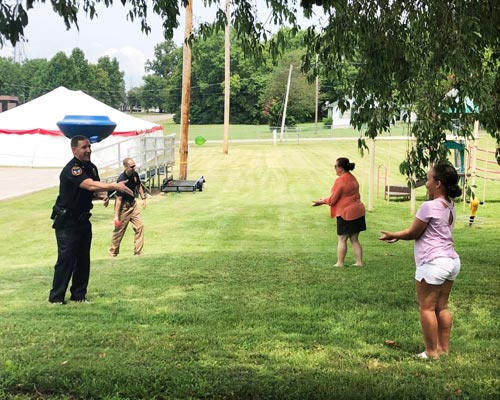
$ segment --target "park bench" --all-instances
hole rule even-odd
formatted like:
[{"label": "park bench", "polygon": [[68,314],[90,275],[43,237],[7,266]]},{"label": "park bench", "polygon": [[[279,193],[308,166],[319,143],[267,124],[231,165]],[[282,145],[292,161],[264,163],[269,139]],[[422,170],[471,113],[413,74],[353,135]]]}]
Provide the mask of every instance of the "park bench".
[{"label": "park bench", "polygon": [[385,187],[385,191],[384,198],[385,199],[393,197],[401,197],[405,199],[409,200],[411,195],[411,191],[409,187],[405,186],[386,185]]},{"label": "park bench", "polygon": [[[407,200],[409,200],[411,196],[411,191],[410,187],[406,186],[390,185],[386,185],[385,190],[384,199],[395,197],[401,197]],[[421,187],[426,184],[426,179],[420,179],[415,182],[415,188]]]}]

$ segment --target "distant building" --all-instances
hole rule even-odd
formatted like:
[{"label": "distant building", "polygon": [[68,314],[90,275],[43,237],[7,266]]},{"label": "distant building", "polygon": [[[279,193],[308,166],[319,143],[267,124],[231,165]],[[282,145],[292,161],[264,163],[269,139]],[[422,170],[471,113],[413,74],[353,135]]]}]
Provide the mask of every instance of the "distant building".
[{"label": "distant building", "polygon": [[[338,101],[336,101],[328,104],[326,106],[328,114],[328,118],[332,118],[332,127],[345,127],[350,126],[351,114],[351,108],[343,113],[338,106]],[[349,104],[352,104],[352,99],[348,99]]]},{"label": "distant building", "polygon": [[417,121],[418,120],[417,115],[414,111],[413,111],[407,106],[402,106],[400,110],[399,120],[402,121],[406,123],[413,123]]},{"label": "distant building", "polygon": [[19,105],[19,101],[18,97],[14,96],[0,96],[0,112],[8,111],[9,110]]}]

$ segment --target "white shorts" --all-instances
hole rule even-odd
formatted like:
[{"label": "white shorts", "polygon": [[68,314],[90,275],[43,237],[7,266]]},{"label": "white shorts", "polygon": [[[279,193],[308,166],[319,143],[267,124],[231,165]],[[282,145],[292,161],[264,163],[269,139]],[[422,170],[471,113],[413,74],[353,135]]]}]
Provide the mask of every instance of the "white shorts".
[{"label": "white shorts", "polygon": [[455,259],[444,257],[440,257],[422,265],[416,267],[415,280],[420,282],[423,280],[429,284],[436,285],[441,285],[447,280],[451,281],[455,280],[460,271],[460,258]]}]

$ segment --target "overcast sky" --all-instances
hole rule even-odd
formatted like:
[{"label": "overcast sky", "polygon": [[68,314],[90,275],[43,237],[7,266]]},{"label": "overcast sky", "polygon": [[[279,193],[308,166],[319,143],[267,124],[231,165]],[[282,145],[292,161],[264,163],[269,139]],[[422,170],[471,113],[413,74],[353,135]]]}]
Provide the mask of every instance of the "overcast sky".
[{"label": "overcast sky", "polygon": [[[125,74],[125,83],[127,89],[141,85],[143,76],[145,75],[144,66],[147,59],[154,59],[154,46],[164,41],[162,22],[159,17],[153,14],[148,17],[148,22],[152,29],[150,35],[142,34],[139,21],[129,22],[126,18],[126,10],[117,0],[112,7],[108,8],[101,6],[98,10],[99,17],[92,20],[88,19],[83,13],[79,18],[79,31],[74,27],[67,31],[63,20],[52,9],[50,4],[36,3],[34,8],[28,12],[29,22],[25,35],[28,41],[19,48],[26,59],[44,58],[50,60],[57,52],[62,51],[69,55],[75,47],[82,49],[89,63],[96,63],[98,58],[107,55],[118,60],[121,69]],[[194,29],[202,21],[212,20],[215,12],[205,9],[201,0],[194,0],[193,7],[193,25]],[[175,33],[174,40],[179,46],[182,42],[184,31],[184,9],[181,9],[180,26]],[[0,55],[6,57],[12,57],[14,53],[13,48],[7,45],[0,51]],[[265,6],[258,8],[263,22],[269,13],[264,2],[257,0]]]}]

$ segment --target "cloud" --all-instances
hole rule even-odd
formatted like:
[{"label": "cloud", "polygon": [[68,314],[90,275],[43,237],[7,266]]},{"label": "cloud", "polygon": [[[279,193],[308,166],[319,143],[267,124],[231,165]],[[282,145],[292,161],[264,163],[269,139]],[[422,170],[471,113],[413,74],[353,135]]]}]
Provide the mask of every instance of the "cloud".
[{"label": "cloud", "polygon": [[142,85],[142,78],[145,74],[144,66],[147,60],[152,58],[152,56],[148,56],[140,49],[136,47],[126,45],[118,48],[109,48],[103,51],[102,56],[108,56],[111,58],[116,58],[120,64],[120,68],[122,71],[126,71],[125,82],[127,89]]}]

